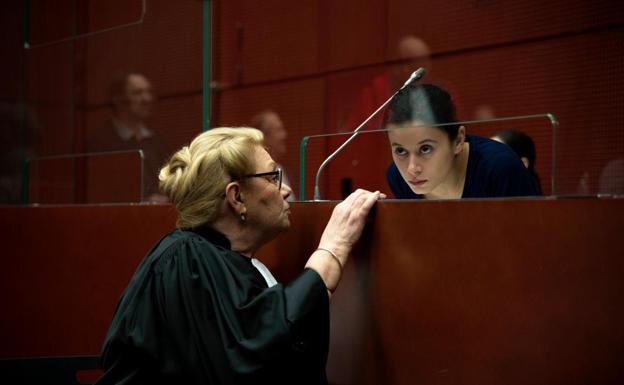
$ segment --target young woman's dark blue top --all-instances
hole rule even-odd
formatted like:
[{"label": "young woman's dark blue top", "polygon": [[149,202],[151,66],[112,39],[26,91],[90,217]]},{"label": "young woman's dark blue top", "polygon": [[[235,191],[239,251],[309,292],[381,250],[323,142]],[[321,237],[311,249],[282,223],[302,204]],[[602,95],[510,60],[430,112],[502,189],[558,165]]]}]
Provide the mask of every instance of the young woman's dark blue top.
[{"label": "young woman's dark blue top", "polygon": [[[466,140],[469,144],[469,154],[462,198],[514,197],[523,196],[540,196],[535,180],[514,152],[506,145],[489,139],[475,136],[467,135]],[[413,192],[401,175],[393,162],[387,169],[387,181],[396,199],[423,199],[424,197]]]}]

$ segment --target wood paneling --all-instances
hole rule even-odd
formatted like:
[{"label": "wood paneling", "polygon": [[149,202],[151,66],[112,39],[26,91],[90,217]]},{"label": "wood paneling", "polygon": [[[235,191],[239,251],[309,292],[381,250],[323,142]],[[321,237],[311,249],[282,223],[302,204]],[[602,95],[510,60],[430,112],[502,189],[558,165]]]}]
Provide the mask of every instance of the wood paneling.
[{"label": "wood paneling", "polygon": [[[622,237],[624,200],[562,200],[398,202],[382,202],[378,207],[332,301],[332,338],[328,370],[330,382],[348,384],[433,384],[618,383],[624,379],[620,362],[624,349],[624,313],[618,303],[624,288],[621,278],[624,271],[624,241]],[[299,258],[301,264],[314,249],[330,211],[326,205],[294,204],[293,209],[293,230],[277,239],[275,263],[267,262],[281,277],[293,277],[297,270],[292,258]],[[297,230],[305,221],[305,237]]]},{"label": "wood paneling", "polygon": [[[620,383],[624,378],[620,359],[624,353],[624,312],[620,306],[624,283],[624,237],[624,199],[527,199],[523,200],[385,201],[378,204],[349,263],[331,304],[332,332],[328,371],[330,382],[345,384],[433,384]],[[1,208],[0,231],[6,239],[4,267],[0,272],[3,316],[0,320],[0,357],[83,354],[97,354],[117,300],[141,258],[158,239],[173,227],[175,214],[170,206],[143,205],[111,206]],[[335,203],[292,203],[291,229],[257,253],[279,280],[285,283],[297,275],[316,246]]]},{"label": "wood paneling", "polygon": [[141,259],[158,239],[174,227],[175,213],[170,206],[140,205],[108,206],[2,207],[0,225],[6,250],[3,260],[5,267],[1,272],[0,287],[4,294],[0,300],[3,315],[0,319],[0,357],[32,357],[36,356],[98,354],[118,299]]}]

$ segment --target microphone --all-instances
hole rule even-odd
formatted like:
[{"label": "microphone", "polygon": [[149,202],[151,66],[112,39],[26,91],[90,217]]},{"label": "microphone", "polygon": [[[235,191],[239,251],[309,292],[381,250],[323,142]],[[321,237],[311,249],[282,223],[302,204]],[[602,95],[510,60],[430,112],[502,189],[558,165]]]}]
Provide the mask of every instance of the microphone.
[{"label": "microphone", "polygon": [[403,85],[395,94],[399,92],[399,91],[413,83],[423,77],[426,71],[423,67],[420,67],[412,73],[408,79]]},{"label": "microphone", "polygon": [[351,136],[321,163],[318,170],[315,178],[314,195],[314,200],[316,201],[320,200],[319,178],[322,171],[330,161],[352,141],[358,134],[360,130],[388,104],[397,93],[418,80],[423,77],[426,71],[423,67],[420,67],[411,74],[404,84],[377,109],[360,124],[353,132]]}]

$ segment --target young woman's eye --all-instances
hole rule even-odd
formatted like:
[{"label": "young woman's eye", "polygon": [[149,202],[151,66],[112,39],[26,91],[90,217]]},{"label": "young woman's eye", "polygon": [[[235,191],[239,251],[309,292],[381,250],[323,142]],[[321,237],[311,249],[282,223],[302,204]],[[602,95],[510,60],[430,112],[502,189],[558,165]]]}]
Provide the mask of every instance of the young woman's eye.
[{"label": "young woman's eye", "polygon": [[403,156],[407,155],[407,151],[402,147],[395,147],[394,150],[395,155],[399,156]]},{"label": "young woman's eye", "polygon": [[424,155],[430,154],[433,150],[433,147],[429,145],[422,145],[424,146],[420,147],[420,153]]}]

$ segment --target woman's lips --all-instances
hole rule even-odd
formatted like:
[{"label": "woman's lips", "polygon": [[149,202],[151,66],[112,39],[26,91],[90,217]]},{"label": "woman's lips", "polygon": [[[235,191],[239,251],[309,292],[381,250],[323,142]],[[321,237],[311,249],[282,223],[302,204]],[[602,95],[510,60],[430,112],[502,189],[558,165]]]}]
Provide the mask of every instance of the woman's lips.
[{"label": "woman's lips", "polygon": [[410,180],[409,183],[414,186],[416,187],[420,187],[424,185],[427,181],[428,180]]}]

